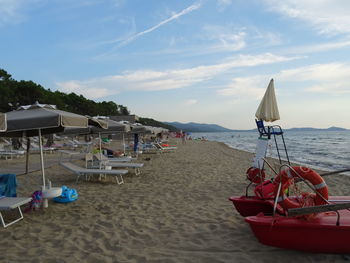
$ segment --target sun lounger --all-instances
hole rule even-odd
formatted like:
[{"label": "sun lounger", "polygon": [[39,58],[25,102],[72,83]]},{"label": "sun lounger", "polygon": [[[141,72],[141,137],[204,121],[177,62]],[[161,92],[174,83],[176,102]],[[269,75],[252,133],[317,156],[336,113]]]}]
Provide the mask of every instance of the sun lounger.
[{"label": "sun lounger", "polygon": [[141,152],[141,153],[150,154],[154,154],[161,153],[161,150],[156,147],[153,143],[142,143],[144,144],[139,144],[139,148]]},{"label": "sun lounger", "polygon": [[0,158],[3,158],[7,160],[8,159],[12,159],[13,157],[17,158],[25,155],[25,151],[19,150],[0,150]]},{"label": "sun lounger", "polygon": [[108,158],[107,160],[111,162],[130,162],[137,159],[138,158],[133,158],[130,156],[127,156],[123,157],[111,157],[113,158],[107,157]]},{"label": "sun lounger", "polygon": [[[32,199],[33,198],[23,197],[0,197],[0,219],[2,224],[4,228],[13,224],[17,222],[22,219],[23,219],[23,216],[20,206],[29,203]],[[15,209],[17,208],[18,209],[19,217],[7,223],[5,221],[1,212],[1,211]]]},{"label": "sun lounger", "polygon": [[94,156],[91,156],[91,154],[87,154],[85,158],[86,160],[86,167],[89,168],[107,167],[116,168],[131,168],[135,169],[135,175],[139,175],[141,172],[140,168],[142,168],[144,164],[142,163],[123,162],[115,161],[114,162],[109,160],[109,158],[108,158],[103,155],[98,154],[94,154]]},{"label": "sun lounger", "polygon": [[[117,170],[97,169],[92,169],[81,167],[75,164],[68,162],[61,162],[60,165],[65,168],[73,172],[77,175],[77,179],[76,181],[77,183],[81,175],[89,175],[96,174],[100,175],[100,177],[103,175],[110,175],[115,176],[115,178],[118,184],[120,184],[124,183],[122,175],[124,175],[128,173],[128,171],[126,170]],[[120,179],[118,177],[119,175]]]},{"label": "sun lounger", "polygon": [[[30,151],[35,152],[40,152],[40,148],[38,144],[34,142],[31,142],[30,145]],[[42,149],[44,153],[48,153],[52,154],[56,149],[55,147],[49,147],[43,146]],[[24,148],[27,148],[27,145],[24,141],[22,144]]]},{"label": "sun lounger", "polygon": [[75,140],[72,140],[73,143],[79,146],[87,146],[92,145],[92,144],[91,140],[90,142],[83,142],[73,139]]},{"label": "sun lounger", "polygon": [[110,162],[105,166],[109,166],[113,168],[130,168],[134,169],[136,175],[142,174],[140,168],[142,168],[144,164],[142,163],[120,163],[114,162],[116,163]]},{"label": "sun lounger", "polygon": [[177,147],[173,146],[168,146],[164,147],[159,143],[154,143],[155,147],[161,151],[164,152],[171,152],[177,149]]},{"label": "sun lounger", "polygon": [[110,158],[105,156],[105,155],[99,153],[95,153],[97,154],[94,154],[93,158],[97,160],[97,161],[101,161],[116,162],[131,162],[131,161],[136,159],[129,156],[123,157],[118,157]]},{"label": "sun lounger", "polygon": [[106,157],[97,153],[92,156],[89,154],[85,155],[86,167],[87,168],[109,167],[114,168],[131,168],[135,169],[135,174],[137,175],[141,174],[141,172],[140,168],[144,167],[143,166],[143,163],[122,162],[117,161],[115,162],[111,161]]}]

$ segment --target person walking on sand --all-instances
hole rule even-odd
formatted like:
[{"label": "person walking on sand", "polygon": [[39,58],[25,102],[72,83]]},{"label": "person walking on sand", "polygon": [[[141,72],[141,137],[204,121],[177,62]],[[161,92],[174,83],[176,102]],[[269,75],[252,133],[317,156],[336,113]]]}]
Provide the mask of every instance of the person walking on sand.
[{"label": "person walking on sand", "polygon": [[186,133],[185,132],[181,132],[182,142],[182,144],[185,144],[186,140]]}]

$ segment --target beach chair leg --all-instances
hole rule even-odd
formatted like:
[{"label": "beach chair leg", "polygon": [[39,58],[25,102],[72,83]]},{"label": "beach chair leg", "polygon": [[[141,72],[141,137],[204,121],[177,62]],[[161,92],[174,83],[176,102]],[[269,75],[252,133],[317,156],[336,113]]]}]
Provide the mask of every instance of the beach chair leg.
[{"label": "beach chair leg", "polygon": [[1,210],[0,213],[0,217],[3,227],[5,228],[17,222],[22,219],[23,219],[23,215],[21,210],[20,207],[17,207],[17,208],[19,212],[20,217],[8,223],[5,223],[5,222],[2,215]]},{"label": "beach chair leg", "polygon": [[78,174],[77,175],[76,184],[78,184],[79,179],[81,175],[80,173]]},{"label": "beach chair leg", "polygon": [[115,177],[117,182],[119,185],[124,183],[124,181],[122,175],[120,175],[120,181],[117,175]]}]

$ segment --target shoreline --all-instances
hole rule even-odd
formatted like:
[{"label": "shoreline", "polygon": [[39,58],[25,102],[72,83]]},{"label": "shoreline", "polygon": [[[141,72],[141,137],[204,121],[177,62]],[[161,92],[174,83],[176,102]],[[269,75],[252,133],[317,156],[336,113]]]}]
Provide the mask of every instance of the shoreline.
[{"label": "shoreline", "polygon": [[[270,261],[272,257],[275,262],[335,262],[347,261],[343,255],[327,254],[314,254],[265,246],[259,243],[244,220],[234,208],[228,197],[235,195],[244,195],[247,182],[245,172],[250,166],[253,154],[244,151],[232,149],[223,143],[208,141],[187,141],[183,145],[180,140],[173,140],[179,149],[172,153],[140,155],[137,161],[144,163],[141,175],[136,175],[132,172],[124,176],[124,185],[118,185],[112,180],[104,182],[88,181],[82,180],[75,184],[76,175],[57,166],[46,169],[46,177],[52,181],[53,186],[65,185],[78,191],[79,197],[77,201],[65,204],[49,202],[49,208],[24,214],[24,219],[9,227],[0,229],[4,238],[0,240],[0,262],[28,262],[28,258],[40,262],[205,262],[259,262]],[[17,196],[28,196],[41,185],[41,172],[34,172],[27,175],[18,176]],[[332,195],[350,195],[350,178],[335,175],[325,178]]]},{"label": "shoreline", "polygon": [[[321,171],[324,172],[331,172],[340,170],[344,170],[343,169],[333,170],[323,167],[306,163],[290,159],[291,164],[296,164],[294,165],[309,167],[315,170]],[[232,149],[241,151],[253,154],[255,153],[255,151],[246,149],[237,148],[233,146],[226,142],[219,141],[207,139],[209,141],[221,143],[225,144],[228,147]],[[347,176],[350,176],[350,172],[344,172],[340,174]],[[277,159],[277,156],[269,156],[269,158],[278,160]],[[281,158],[282,161],[287,162],[287,159],[285,158]],[[226,132],[229,133],[231,132]]]}]

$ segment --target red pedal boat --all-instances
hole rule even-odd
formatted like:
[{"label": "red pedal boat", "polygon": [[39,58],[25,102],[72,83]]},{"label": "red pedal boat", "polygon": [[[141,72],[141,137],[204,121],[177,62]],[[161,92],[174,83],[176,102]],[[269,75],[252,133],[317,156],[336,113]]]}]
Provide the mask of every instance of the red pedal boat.
[{"label": "red pedal boat", "polygon": [[[231,196],[229,199],[233,204],[236,209],[241,215],[245,217],[250,216],[254,216],[262,212],[266,215],[269,214],[271,215],[273,212],[273,204],[274,200],[272,198],[268,199],[262,199],[258,197],[254,196]],[[329,196],[329,201],[332,203],[339,203],[350,202],[350,196]]]},{"label": "red pedal boat", "polygon": [[245,218],[245,221],[250,224],[251,229],[259,241],[266,245],[289,249],[301,250],[309,252],[332,253],[350,253],[350,210],[339,210],[339,225],[337,225],[338,215],[335,211],[319,213],[312,218],[307,220],[300,217],[287,217],[279,215],[273,216],[267,216],[262,213],[255,216],[250,216]]}]

